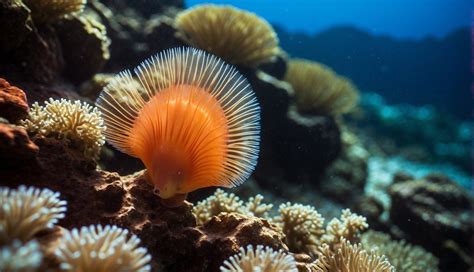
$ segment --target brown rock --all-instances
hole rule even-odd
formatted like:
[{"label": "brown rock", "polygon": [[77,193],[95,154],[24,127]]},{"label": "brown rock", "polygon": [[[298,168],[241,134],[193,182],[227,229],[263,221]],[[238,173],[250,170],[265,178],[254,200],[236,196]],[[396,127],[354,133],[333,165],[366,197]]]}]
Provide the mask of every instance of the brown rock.
[{"label": "brown rock", "polygon": [[5,169],[15,167],[23,163],[27,163],[33,159],[38,152],[38,148],[29,138],[25,130],[21,128],[6,124],[0,123],[0,169]]},{"label": "brown rock", "polygon": [[2,18],[2,22],[0,25],[0,53],[8,52],[19,46],[23,41],[28,34],[32,31],[32,21],[30,15],[30,11],[22,1],[16,0],[2,0],[0,3],[0,18]]},{"label": "brown rock", "polygon": [[14,86],[12,86],[4,79],[0,77],[0,117],[7,119],[10,123],[15,123],[22,119],[26,118],[28,114],[28,106],[25,93],[20,89]]},{"label": "brown rock", "polygon": [[[440,259],[440,267],[442,271],[467,271],[469,265],[473,263],[471,253],[473,249],[470,241],[473,231],[474,216],[472,212],[473,206],[473,200],[464,189],[446,177],[438,175],[432,175],[419,180],[401,181],[392,185],[389,189],[391,199],[390,218],[394,224],[402,230],[405,239],[414,244],[419,244],[428,249]],[[465,256],[471,256],[470,260],[466,260]]]}]

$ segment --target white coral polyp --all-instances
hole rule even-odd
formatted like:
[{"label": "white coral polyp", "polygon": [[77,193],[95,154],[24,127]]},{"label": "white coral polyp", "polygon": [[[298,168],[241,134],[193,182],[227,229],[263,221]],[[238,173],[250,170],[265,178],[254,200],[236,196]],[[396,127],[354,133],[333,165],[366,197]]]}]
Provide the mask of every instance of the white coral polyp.
[{"label": "white coral polyp", "polygon": [[40,250],[40,246],[38,242],[34,240],[24,244],[17,240],[14,240],[12,244],[0,248],[0,271],[7,271],[24,272],[37,271],[41,264],[43,258],[43,254]]},{"label": "white coral polyp", "polygon": [[227,260],[224,263],[220,268],[221,272],[252,272],[256,271],[275,272],[297,272],[296,262],[292,256],[283,252],[282,250],[276,251],[269,247],[263,247],[262,245],[258,245],[254,251],[253,245],[248,245],[246,249],[242,247],[240,249],[240,253],[231,257]]},{"label": "white coral polyp", "polygon": [[41,189],[30,187],[21,186],[17,189],[13,189],[4,187],[0,187],[0,244],[5,244],[10,243],[15,240],[19,240],[25,242],[31,239],[34,235],[40,231],[53,227],[59,219],[63,218],[66,210],[66,202],[59,199],[60,194],[47,189]]},{"label": "white coral polyp", "polygon": [[105,130],[104,122],[98,109],[84,102],[78,101],[72,101],[64,99],[56,100],[51,98],[41,107],[37,102],[32,105],[27,119],[22,121],[21,124],[29,133],[45,137],[54,137],[60,139],[72,141],[81,145],[85,155],[92,158],[97,158],[101,149],[105,142],[105,138],[103,134]]},{"label": "white coral polyp", "polygon": [[152,270],[149,264],[151,257],[143,247],[139,247],[140,239],[134,235],[129,235],[128,230],[108,225],[104,227],[98,225],[94,226],[83,227],[79,230],[75,228],[70,231],[66,231],[60,242],[55,254],[60,262],[60,269],[63,271],[88,271],[92,272],[97,271],[126,272],[146,272]]}]

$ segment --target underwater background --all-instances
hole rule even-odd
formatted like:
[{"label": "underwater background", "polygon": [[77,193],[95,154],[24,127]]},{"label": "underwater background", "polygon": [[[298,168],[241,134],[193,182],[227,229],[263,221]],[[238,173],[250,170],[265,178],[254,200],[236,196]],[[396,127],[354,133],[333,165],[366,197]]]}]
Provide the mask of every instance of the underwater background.
[{"label": "underwater background", "polygon": [[474,271],[474,226],[472,162],[472,38],[472,1],[414,1],[333,0],[271,1],[123,0],[0,0],[0,213],[0,271],[443,271]]}]

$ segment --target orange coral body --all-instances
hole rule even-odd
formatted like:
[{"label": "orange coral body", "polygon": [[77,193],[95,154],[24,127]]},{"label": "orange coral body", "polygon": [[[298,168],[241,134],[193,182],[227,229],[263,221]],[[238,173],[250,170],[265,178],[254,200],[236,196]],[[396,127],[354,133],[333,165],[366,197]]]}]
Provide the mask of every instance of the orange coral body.
[{"label": "orange coral body", "polygon": [[97,101],[97,105],[102,112],[106,127],[105,136],[108,142],[123,152],[141,159],[147,170],[147,178],[167,205],[174,206],[181,204],[188,193],[200,188],[212,186],[234,187],[245,181],[253,170],[258,159],[260,123],[259,107],[250,85],[236,70],[219,59],[200,50],[179,48],[166,51],[145,61],[134,70],[135,77],[128,71],[121,72],[103,91]]},{"label": "orange coral body", "polygon": [[130,136],[131,145],[134,152],[144,163],[148,170],[149,176],[156,187],[160,188],[160,197],[169,198],[177,193],[182,194],[204,187],[212,185],[212,181],[219,180],[224,170],[223,166],[226,159],[227,123],[224,112],[215,98],[205,91],[193,86],[173,86],[156,94],[145,106],[140,112]]}]

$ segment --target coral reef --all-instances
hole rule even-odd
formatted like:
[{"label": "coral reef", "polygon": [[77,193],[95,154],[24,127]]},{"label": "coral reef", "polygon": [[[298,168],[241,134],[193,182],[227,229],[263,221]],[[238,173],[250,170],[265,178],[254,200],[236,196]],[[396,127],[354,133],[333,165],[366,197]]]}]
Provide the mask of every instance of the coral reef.
[{"label": "coral reef", "polygon": [[65,76],[74,83],[79,83],[93,76],[103,68],[110,56],[109,48],[110,40],[107,36],[106,28],[101,22],[99,17],[90,11],[83,14],[70,17],[57,23],[56,28],[60,39],[64,58],[66,65],[64,71]]},{"label": "coral reef", "polygon": [[295,92],[295,101],[299,111],[309,113],[321,115],[335,115],[348,112],[358,103],[358,92],[355,87],[349,80],[338,75],[328,67],[318,63],[300,59],[293,59],[288,62],[288,68],[284,79],[291,84]]},{"label": "coral reef", "polygon": [[263,197],[262,195],[256,195],[255,197],[251,197],[245,204],[239,197],[232,193],[226,193],[221,189],[217,189],[214,194],[206,199],[199,202],[193,207],[193,212],[196,217],[197,224],[201,225],[209,221],[213,216],[217,216],[221,213],[238,213],[244,215],[264,218],[268,218],[268,214],[274,205],[270,204],[262,203]]},{"label": "coral reef", "polygon": [[338,200],[339,202],[346,203],[352,203],[357,196],[356,192],[362,193],[368,176],[368,166],[369,152],[357,137],[357,136],[346,128],[343,128],[341,135],[342,149],[339,156],[326,170],[319,184],[319,187],[324,194]]},{"label": "coral reef", "polygon": [[34,21],[40,23],[54,22],[55,21],[63,18],[69,15],[82,12],[85,6],[87,0],[43,0],[39,1],[35,0],[22,0],[31,11],[31,15]]},{"label": "coral reef", "polygon": [[328,272],[336,271],[343,272],[394,272],[395,270],[393,266],[384,257],[364,250],[361,245],[354,245],[343,239],[340,244],[340,248],[333,250],[326,244],[321,247],[318,253],[319,257],[316,261],[313,268],[315,271]]},{"label": "coral reef", "polygon": [[402,180],[393,184],[389,189],[391,199],[390,216],[391,222],[399,228],[408,242],[429,248],[434,255],[440,258],[440,270],[450,269],[462,272],[472,266],[473,262],[470,252],[472,252],[472,245],[467,238],[473,233],[473,199],[458,185],[444,176],[434,175],[417,180]]},{"label": "coral reef", "polygon": [[10,245],[4,246],[0,246],[0,271],[11,272],[28,272],[39,271],[40,266],[42,262],[43,256],[42,252],[40,250],[40,246],[38,242],[34,240],[28,242],[24,244],[17,240],[16,240]]},{"label": "coral reef", "polygon": [[30,110],[28,118],[22,121],[21,124],[27,131],[33,135],[41,137],[55,137],[67,141],[71,141],[72,145],[76,145],[79,149],[83,151],[86,156],[94,159],[98,157],[101,148],[105,141],[103,134],[105,128],[100,113],[97,109],[84,102],[77,101],[73,102],[64,99],[58,100],[49,99],[44,106],[40,106],[38,103],[34,103]]},{"label": "coral reef", "polygon": [[26,242],[32,239],[34,235],[41,231],[52,227],[59,219],[63,218],[66,210],[66,202],[59,199],[59,193],[55,193],[48,189],[41,189],[30,187],[20,186],[17,190],[4,187],[0,187],[0,245],[12,243],[15,240]]},{"label": "coral reef", "polygon": [[285,235],[285,242],[293,253],[306,253],[310,255],[315,255],[321,238],[325,232],[324,229],[324,219],[312,206],[297,204],[285,203],[279,206],[279,214],[281,215],[274,220]]},{"label": "coral reef", "polygon": [[414,272],[421,271],[434,272],[438,271],[438,259],[421,247],[412,245],[403,240],[397,241],[392,240],[389,235],[379,232],[373,231],[369,231],[361,235],[361,244],[364,249],[368,251],[374,250],[378,255],[384,255],[387,259],[394,267],[396,271],[403,272]]},{"label": "coral reef", "polygon": [[230,259],[225,261],[223,266],[219,269],[223,272],[251,272],[256,271],[279,272],[298,272],[294,258],[290,255],[286,254],[280,250],[281,251],[275,251],[271,248],[267,247],[265,249],[262,245],[257,246],[255,250],[251,244],[246,249],[241,247],[240,254],[230,257]]},{"label": "coral reef", "polygon": [[0,117],[7,119],[11,123],[16,123],[20,120],[26,118],[28,111],[28,106],[25,93],[20,89],[14,86],[12,86],[4,79],[0,77]]},{"label": "coral reef", "polygon": [[151,257],[145,248],[139,247],[140,241],[135,235],[128,237],[128,230],[108,225],[104,227],[98,225],[96,226],[83,227],[79,230],[75,229],[68,231],[61,238],[57,247],[55,253],[60,263],[60,269],[64,271],[119,271],[142,272],[150,271],[151,268],[149,264]]},{"label": "coral reef", "polygon": [[279,54],[278,39],[271,25],[263,19],[252,13],[247,11],[241,10],[231,6],[220,6],[207,4],[195,7],[184,11],[178,14],[176,18],[176,25],[180,29],[189,37],[189,43],[194,46],[213,53],[230,63],[251,66],[255,66],[261,63],[270,61],[274,57]]}]

